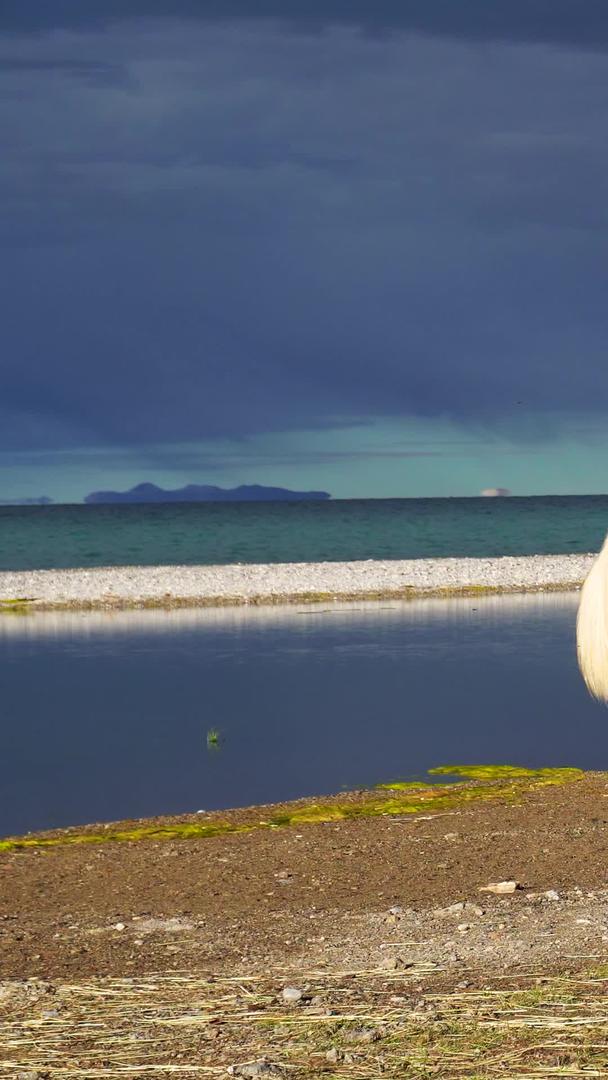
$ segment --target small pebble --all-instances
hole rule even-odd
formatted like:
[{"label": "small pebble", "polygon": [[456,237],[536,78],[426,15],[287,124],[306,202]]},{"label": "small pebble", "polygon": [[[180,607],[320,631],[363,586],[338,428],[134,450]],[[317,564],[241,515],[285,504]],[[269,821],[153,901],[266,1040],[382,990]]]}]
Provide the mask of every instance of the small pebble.
[{"label": "small pebble", "polygon": [[403,966],[403,962],[400,957],[392,956],[383,956],[380,962],[380,967],[386,970],[397,970]]},{"label": "small pebble", "polygon": [[438,909],[436,913],[439,917],[445,917],[461,913],[465,907],[465,902],[457,902],[442,909]]},{"label": "small pebble", "polygon": [[259,1061],[237,1065],[233,1065],[228,1067],[227,1071],[229,1075],[245,1078],[252,1080],[257,1077],[274,1075],[278,1076],[283,1074],[283,1070],[277,1066],[265,1061]]},{"label": "small pebble", "polygon": [[379,1041],[381,1037],[380,1033],[377,1029],[361,1027],[362,1028],[355,1028],[345,1032],[346,1039],[350,1041],[362,1043],[371,1043]]}]

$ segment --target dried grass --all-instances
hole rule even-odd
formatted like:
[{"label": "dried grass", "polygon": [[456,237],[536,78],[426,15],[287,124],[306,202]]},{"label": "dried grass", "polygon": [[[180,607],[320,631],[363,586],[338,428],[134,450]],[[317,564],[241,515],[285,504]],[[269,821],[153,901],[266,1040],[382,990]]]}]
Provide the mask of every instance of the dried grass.
[{"label": "dried grass", "polygon": [[[294,972],[277,970],[269,977],[204,978],[187,974],[131,979],[94,978],[85,983],[48,984],[35,980],[0,984],[0,1077],[15,1077],[30,1070],[52,1079],[61,1077],[98,1078],[225,1075],[228,1066],[264,1060],[294,1080],[318,1076],[364,1080],[381,1077],[405,1080],[512,1077],[530,1080],[553,1077],[608,1077],[608,984],[603,974],[538,980],[538,971],[518,977],[523,986],[509,987],[498,981],[491,989],[428,993],[421,997],[415,988],[418,980],[432,976],[433,965],[418,965],[403,971]],[[306,987],[306,1004],[286,1005],[280,996],[283,985]]]}]

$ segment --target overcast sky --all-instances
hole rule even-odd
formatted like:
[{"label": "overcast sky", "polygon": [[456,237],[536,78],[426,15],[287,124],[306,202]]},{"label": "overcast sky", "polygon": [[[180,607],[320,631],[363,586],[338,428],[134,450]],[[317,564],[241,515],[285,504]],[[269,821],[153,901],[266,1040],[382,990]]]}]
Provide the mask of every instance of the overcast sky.
[{"label": "overcast sky", "polygon": [[92,489],[155,480],[164,484],[258,482],[324,488],[342,496],[475,494],[482,486],[504,486],[521,493],[608,490],[608,424],[608,4],[601,0],[231,0],[4,0],[0,12],[0,213],[2,280],[0,431],[0,497],[41,494],[76,500]]}]

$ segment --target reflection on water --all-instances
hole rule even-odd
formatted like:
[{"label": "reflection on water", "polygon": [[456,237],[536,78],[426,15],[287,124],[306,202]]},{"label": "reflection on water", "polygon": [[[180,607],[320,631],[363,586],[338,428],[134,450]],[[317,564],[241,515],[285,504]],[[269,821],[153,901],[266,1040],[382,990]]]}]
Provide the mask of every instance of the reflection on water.
[{"label": "reflection on water", "polygon": [[267,605],[238,605],[225,607],[90,611],[7,612],[0,617],[0,642],[7,638],[27,638],[129,634],[136,632],[151,633],[203,629],[242,629],[296,627],[305,616],[318,625],[318,620],[327,615],[337,618],[344,629],[348,629],[363,621],[385,624],[390,621],[409,622],[448,622],[475,614],[477,621],[516,618],[520,615],[552,616],[559,612],[575,617],[579,593],[561,593],[483,596],[478,599],[466,598],[445,600],[431,599],[306,603]]},{"label": "reflection on water", "polygon": [[[589,699],[577,673],[574,643],[575,593],[542,596],[284,607],[106,613],[43,613],[0,617],[0,709],[4,768],[0,799],[0,834],[71,823],[242,805],[361,786],[389,779],[421,775],[437,763],[513,763],[537,766],[608,767],[608,725],[605,711]],[[220,748],[210,752],[206,734],[213,728],[220,732]]]}]

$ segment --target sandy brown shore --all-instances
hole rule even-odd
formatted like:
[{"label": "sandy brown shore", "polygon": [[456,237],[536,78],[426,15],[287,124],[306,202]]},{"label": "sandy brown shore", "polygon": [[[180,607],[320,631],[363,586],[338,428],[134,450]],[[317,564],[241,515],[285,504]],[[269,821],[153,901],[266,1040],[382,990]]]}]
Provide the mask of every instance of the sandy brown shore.
[{"label": "sandy brown shore", "polygon": [[[372,967],[383,959],[380,941],[397,939],[385,929],[388,910],[396,905],[406,912],[407,938],[412,938],[414,923],[439,906],[474,902],[494,912],[530,913],[523,904],[551,889],[563,896],[602,891],[601,917],[577,930],[571,919],[565,928],[579,951],[608,953],[608,833],[608,773],[587,773],[568,782],[545,785],[534,780],[463,784],[345,794],[323,800],[304,799],[290,804],[80,828],[25,838],[30,847],[0,850],[0,974],[81,975],[90,972],[120,974],[191,967],[198,970],[258,970],[266,964],[324,962],[341,968],[354,962]],[[476,939],[465,933],[452,942],[443,963],[476,963]],[[431,942],[426,933],[420,946],[408,945],[407,958],[438,961],[444,947],[443,934]],[[508,934],[489,940],[482,968],[505,963]],[[553,925],[551,948],[539,938],[521,959],[542,958],[560,962]],[[487,882],[514,879],[521,885],[513,896],[501,898],[479,893]],[[153,920],[178,919],[170,939]],[[553,921],[562,909],[551,906]]]},{"label": "sandy brown shore", "polygon": [[[326,803],[361,809],[369,799],[385,798],[385,813],[317,821],[313,801],[204,816],[206,825],[228,824],[234,831],[213,836],[145,835],[136,840],[99,838],[103,827],[53,834],[58,846],[2,851],[0,864],[0,1075],[35,1078],[200,1075],[311,1077],[381,1077],[606,1076],[608,1072],[608,1016],[605,993],[608,955],[608,774],[587,774],[549,786],[535,780],[459,786],[406,797],[424,800],[415,812],[398,812],[394,801],[407,793],[354,793]],[[201,827],[201,816],[122,824],[125,829]],[[510,880],[514,891],[502,895],[482,890],[489,884]],[[292,822],[272,829],[267,824],[282,813]],[[90,842],[64,843],[72,835]]]},{"label": "sandy brown shore", "polygon": [[594,554],[557,556],[545,555],[475,559],[460,558],[259,565],[119,567],[70,570],[44,570],[0,573],[0,608],[65,609],[201,606],[248,604],[269,604],[323,600],[353,600],[439,596],[443,597],[482,593],[537,592],[579,588],[595,558]]}]

